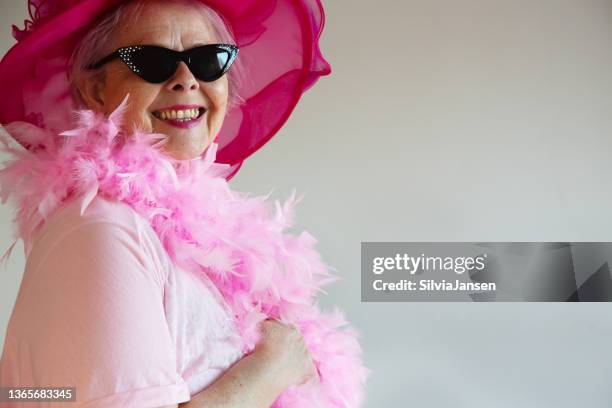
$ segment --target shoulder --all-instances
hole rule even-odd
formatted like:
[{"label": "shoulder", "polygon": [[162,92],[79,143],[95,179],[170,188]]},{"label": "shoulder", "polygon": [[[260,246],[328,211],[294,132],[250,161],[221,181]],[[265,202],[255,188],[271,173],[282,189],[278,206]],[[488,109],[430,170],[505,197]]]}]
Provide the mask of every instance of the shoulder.
[{"label": "shoulder", "polygon": [[[82,216],[78,202],[67,202],[51,215],[38,236],[26,261],[26,267],[7,332],[10,360],[6,363],[15,381],[22,381],[43,376],[50,383],[75,385],[83,406],[163,406],[173,401],[189,400],[189,389],[177,371],[175,347],[166,316],[164,298],[164,282],[144,237],[139,237],[139,224],[131,210],[118,203],[95,198]],[[13,375],[13,365],[19,369]]]},{"label": "shoulder", "polygon": [[142,227],[142,220],[134,210],[128,205],[120,201],[108,199],[100,196],[95,196],[92,200],[86,207],[84,211],[80,211],[83,205],[84,197],[80,196],[64,201],[45,221],[43,226],[34,238],[35,243],[44,241],[50,237],[57,239],[59,235],[65,234],[73,230],[88,224],[99,223],[104,223],[117,226],[129,230],[136,231]]},{"label": "shoulder", "polygon": [[77,197],[64,202],[45,222],[41,229],[34,237],[31,250],[27,257],[28,269],[36,269],[48,264],[53,257],[58,261],[68,263],[73,267],[79,262],[87,263],[87,270],[105,268],[114,273],[121,270],[126,271],[136,268],[146,271],[162,288],[167,278],[168,264],[164,249],[152,228],[135,210],[123,202],[96,196],[81,215],[82,198]]}]

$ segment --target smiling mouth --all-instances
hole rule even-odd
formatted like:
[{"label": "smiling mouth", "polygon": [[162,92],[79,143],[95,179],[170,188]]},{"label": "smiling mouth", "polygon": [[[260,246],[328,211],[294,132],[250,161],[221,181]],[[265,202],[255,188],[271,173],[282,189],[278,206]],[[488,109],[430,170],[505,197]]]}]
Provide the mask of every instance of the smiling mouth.
[{"label": "smiling mouth", "polygon": [[205,113],[206,109],[202,107],[198,108],[183,109],[173,110],[161,110],[153,112],[153,115],[158,119],[163,121],[178,122],[180,123],[185,122],[190,122],[198,119]]}]

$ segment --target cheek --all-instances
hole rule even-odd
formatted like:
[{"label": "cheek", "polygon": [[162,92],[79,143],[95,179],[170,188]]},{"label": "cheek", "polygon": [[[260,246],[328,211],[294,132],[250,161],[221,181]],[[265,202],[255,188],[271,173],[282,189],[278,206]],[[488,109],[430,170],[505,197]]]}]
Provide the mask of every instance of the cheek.
[{"label": "cheek", "polygon": [[228,87],[227,80],[224,76],[223,80],[216,81],[210,84],[210,86],[207,90],[208,95],[213,105],[218,109],[225,109],[228,99]]},{"label": "cheek", "polygon": [[210,111],[209,120],[209,124],[210,132],[214,134],[219,131],[226,113],[228,98],[228,90],[227,79],[223,77],[223,80],[216,81],[205,85],[204,91],[209,102]]},{"label": "cheek", "polygon": [[125,123],[121,126],[125,131],[129,132],[135,128],[137,128],[145,132],[152,132],[154,131],[152,119],[145,108],[140,107],[136,106],[132,106],[132,107],[126,114],[125,119],[126,117]]},{"label": "cheek", "polygon": [[115,110],[123,101],[125,97],[129,94],[128,100],[124,117],[123,128],[128,131],[137,126],[143,130],[148,132],[152,132],[152,119],[150,110],[154,101],[159,93],[159,86],[154,84],[149,84],[139,79],[130,78],[122,79],[109,84],[112,88],[109,93],[109,113]]}]

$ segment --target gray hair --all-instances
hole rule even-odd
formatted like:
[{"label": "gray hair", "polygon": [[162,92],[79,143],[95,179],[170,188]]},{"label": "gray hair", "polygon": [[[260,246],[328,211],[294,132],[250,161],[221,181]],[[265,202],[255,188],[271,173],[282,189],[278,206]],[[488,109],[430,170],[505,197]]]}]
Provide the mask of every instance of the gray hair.
[{"label": "gray hair", "polygon": [[[105,74],[103,69],[91,70],[87,67],[105,56],[107,45],[110,41],[114,31],[121,21],[135,21],[143,7],[149,0],[129,0],[103,16],[85,36],[78,43],[69,61],[68,78],[72,95],[79,104],[84,105],[84,101],[78,88],[79,79],[88,79],[101,78]],[[199,0],[165,0],[165,3],[186,3],[191,4],[198,9],[211,25],[220,42],[225,43],[235,44],[235,38],[230,27],[219,13]],[[243,104],[245,100],[237,93],[244,79],[243,69],[239,56],[234,62],[231,68],[227,73],[228,81],[228,110]]]}]

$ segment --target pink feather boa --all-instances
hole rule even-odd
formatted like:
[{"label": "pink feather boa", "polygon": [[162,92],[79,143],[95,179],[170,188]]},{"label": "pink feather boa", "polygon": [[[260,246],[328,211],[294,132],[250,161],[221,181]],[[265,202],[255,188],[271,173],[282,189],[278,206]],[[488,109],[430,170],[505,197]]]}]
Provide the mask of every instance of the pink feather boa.
[{"label": "pink feather boa", "polygon": [[[16,122],[4,127],[11,135],[27,141],[32,147],[27,151],[15,144],[6,134],[2,136],[2,150],[13,157],[0,172],[0,196],[4,204],[11,195],[16,204],[16,239],[23,239],[27,255],[32,237],[45,220],[68,198],[74,195],[83,195],[82,213],[96,194],[126,202],[150,223],[173,261],[180,267],[208,274],[234,311],[243,340],[244,353],[251,352],[259,337],[257,326],[263,319],[270,318],[298,326],[319,372],[321,382],[290,386],[277,399],[271,407],[359,407],[364,399],[364,386],[370,370],[363,366],[357,331],[349,325],[338,308],[327,314],[320,310],[314,298],[321,287],[338,279],[322,261],[314,246],[316,240],[305,231],[296,236],[283,231],[293,225],[294,207],[300,199],[295,199],[295,191],[283,205],[276,201],[276,212],[272,212],[265,197],[253,197],[231,190],[224,176],[229,166],[214,162],[218,144],[212,143],[202,158],[184,161],[172,159],[158,148],[165,142],[163,136],[136,131],[128,138],[118,129],[127,98],[122,105],[108,117],[89,111],[79,111],[77,128],[55,136],[28,123]],[[16,240],[5,254],[10,255]]]}]

